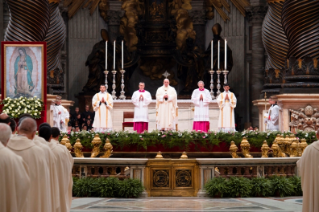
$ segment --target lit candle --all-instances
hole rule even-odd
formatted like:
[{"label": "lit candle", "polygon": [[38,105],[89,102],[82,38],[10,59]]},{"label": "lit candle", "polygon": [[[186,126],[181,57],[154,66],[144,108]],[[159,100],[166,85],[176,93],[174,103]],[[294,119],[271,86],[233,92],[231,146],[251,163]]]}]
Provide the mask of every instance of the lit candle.
[{"label": "lit candle", "polygon": [[217,69],[220,70],[220,40],[218,40],[218,64]]},{"label": "lit candle", "polygon": [[225,38],[225,66],[224,64],[225,69],[223,70],[227,70],[227,41]]},{"label": "lit candle", "polygon": [[105,41],[105,70],[107,70],[107,41]]},{"label": "lit candle", "polygon": [[121,54],[122,58],[122,70],[124,70],[124,41],[122,40],[121,44],[122,52],[121,50],[122,56]]},{"label": "lit candle", "polygon": [[115,70],[115,66],[116,54],[116,42],[114,39],[114,43],[113,47],[114,45],[113,58],[113,70]]},{"label": "lit candle", "polygon": [[211,70],[213,70],[213,39],[211,42]]}]

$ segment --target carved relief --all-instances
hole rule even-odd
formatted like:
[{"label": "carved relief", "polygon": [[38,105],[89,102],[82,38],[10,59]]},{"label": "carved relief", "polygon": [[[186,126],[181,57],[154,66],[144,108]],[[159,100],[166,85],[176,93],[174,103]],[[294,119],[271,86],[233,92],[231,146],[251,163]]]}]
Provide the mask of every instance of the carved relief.
[{"label": "carved relief", "polygon": [[319,113],[317,108],[313,108],[312,106],[308,105],[308,106],[304,108],[300,108],[299,110],[288,109],[291,113],[291,120],[289,124],[290,127],[292,127],[292,132],[296,131],[296,129],[306,131],[314,131],[318,129],[319,125]]},{"label": "carved relief", "polygon": [[192,185],[192,171],[190,170],[176,170],[176,187],[191,187]]},{"label": "carved relief", "polygon": [[154,170],[153,175],[153,187],[169,187],[169,170]]}]

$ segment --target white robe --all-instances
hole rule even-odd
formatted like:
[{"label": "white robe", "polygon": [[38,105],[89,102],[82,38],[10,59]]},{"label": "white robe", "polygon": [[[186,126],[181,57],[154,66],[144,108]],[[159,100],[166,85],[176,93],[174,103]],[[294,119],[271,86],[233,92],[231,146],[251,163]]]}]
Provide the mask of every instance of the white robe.
[{"label": "white robe", "polygon": [[29,170],[27,165],[21,157],[17,155],[9,149],[3,146],[3,145],[0,141],[0,212],[21,212],[24,207],[26,203],[26,199],[30,189],[30,185]]},{"label": "white robe", "polygon": [[59,184],[57,168],[57,163],[56,165],[57,160],[55,156],[51,150],[48,144],[48,142],[46,142],[44,138],[40,137],[37,135],[35,135],[34,140],[35,145],[40,147],[45,154],[46,156],[47,167],[49,167],[49,169],[50,175],[49,173],[51,192],[51,196],[53,211],[59,211],[60,204],[59,193]]},{"label": "white robe", "polygon": [[72,169],[74,161],[71,155],[65,146],[61,145],[57,140],[51,139],[51,140],[48,144],[50,149],[51,149],[57,160],[56,164],[58,176],[59,196],[60,205],[59,212],[66,212],[70,211],[72,196],[72,187],[73,183],[72,176]]},{"label": "white robe", "polygon": [[13,152],[22,157],[25,162],[29,166],[30,189],[26,199],[26,203],[22,210],[24,212],[52,212],[51,191],[49,173],[49,169],[47,166],[46,158],[47,156],[40,147],[36,146],[33,140],[31,140],[24,136],[17,135],[11,138],[8,143],[7,147],[13,151]]},{"label": "white robe", "polygon": [[[148,91],[140,92],[139,92],[139,90],[134,92],[132,98],[132,102],[134,105],[134,117],[133,122],[149,122],[148,111],[148,105],[151,103],[152,99],[151,95]],[[143,100],[140,100],[140,95],[144,96],[143,97]]]},{"label": "white robe", "polygon": [[[192,94],[191,100],[195,106],[194,115],[194,121],[198,122],[209,121],[209,104],[212,100],[210,93],[207,89],[205,89],[202,91],[198,90],[200,89],[195,89]],[[202,95],[203,97],[203,101],[200,101],[200,96]]]},{"label": "white robe", "polygon": [[[93,129],[94,127],[95,132],[103,132],[112,130],[112,122],[111,111],[110,111],[113,107],[113,101],[112,97],[109,93],[105,92],[104,93],[100,92],[96,94],[95,94],[92,100],[92,105],[95,112],[95,116],[93,124]],[[107,104],[101,103],[102,98],[104,98],[104,99]]]},{"label": "white robe", "polygon": [[[159,88],[158,89],[156,93],[156,117],[157,129],[160,130],[175,130],[175,125],[177,122],[178,115],[177,112],[177,94],[175,88],[174,88],[170,86],[167,87],[163,86]],[[165,93],[166,95],[167,93],[168,97],[167,102],[164,98]]]},{"label": "white robe", "polygon": [[[67,131],[67,126],[69,119],[69,112],[61,105],[51,105],[50,107],[50,111],[52,111],[53,117],[53,126],[59,128],[60,131],[65,132]],[[60,114],[58,113],[61,112]],[[62,124],[61,122],[62,120]]]},{"label": "white robe", "polygon": [[[266,130],[275,131],[279,131],[279,113],[280,107],[277,105],[272,105],[269,109],[267,114],[265,116],[265,120],[264,118],[266,125],[267,123]],[[270,116],[270,121],[269,118],[269,114]]]},{"label": "white robe", "polygon": [[[224,90],[224,92],[220,94],[217,98],[217,102],[219,106],[220,110],[218,126],[218,130],[220,131],[227,132],[231,132],[235,131],[235,116],[234,109],[236,106],[237,100],[234,94],[235,93],[229,92],[231,91],[225,92]],[[226,94],[228,94],[228,96],[229,100],[225,100]]]},{"label": "white robe", "polygon": [[301,182],[303,193],[303,201],[302,212],[319,212],[319,178],[318,180],[319,173],[319,141],[315,141],[304,150],[301,158],[297,161],[297,165],[301,178]]}]

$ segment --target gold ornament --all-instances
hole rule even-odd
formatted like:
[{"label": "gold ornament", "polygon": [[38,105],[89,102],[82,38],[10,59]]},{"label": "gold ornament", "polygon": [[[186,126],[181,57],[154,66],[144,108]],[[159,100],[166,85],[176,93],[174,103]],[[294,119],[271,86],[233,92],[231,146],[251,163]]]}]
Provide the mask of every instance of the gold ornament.
[{"label": "gold ornament", "polygon": [[161,151],[159,151],[156,156],[155,159],[163,159],[163,157],[161,153]]},{"label": "gold ornament", "polygon": [[277,141],[275,140],[272,145],[271,148],[271,149],[273,152],[273,157],[286,157],[286,154],[282,152],[282,151],[278,144],[277,145]]},{"label": "gold ornament", "polygon": [[66,136],[65,134],[60,142],[60,144],[65,145],[67,141],[69,141],[67,134]]},{"label": "gold ornament", "polygon": [[249,149],[250,151],[250,145],[246,138],[247,137],[244,137],[241,142],[240,147],[241,145],[242,154],[243,154],[245,158],[254,158],[252,157],[254,156],[250,155]]},{"label": "gold ornament", "polygon": [[299,145],[301,155],[300,155],[301,157],[305,149],[308,145],[306,141],[307,140],[303,138],[302,140],[301,138],[301,143]]},{"label": "gold ornament", "polygon": [[266,139],[265,141],[264,139],[263,144],[261,148],[262,154],[262,158],[268,158],[269,150],[270,149],[268,145]]},{"label": "gold ornament", "polygon": [[83,157],[83,153],[82,151],[83,147],[81,143],[79,137],[76,141],[76,142],[73,147],[74,148],[74,152],[76,157],[83,158],[84,156]]},{"label": "gold ornament", "polygon": [[72,148],[72,146],[69,140],[67,140],[65,145],[70,152],[71,152]]},{"label": "gold ornament", "polygon": [[229,150],[231,154],[232,158],[240,158],[240,156],[238,156],[237,152],[238,148],[233,140],[232,142],[231,140],[231,144]]},{"label": "gold ornament", "polygon": [[184,151],[181,156],[180,159],[188,159],[188,157],[185,151]]},{"label": "gold ornament", "polygon": [[98,156],[100,152],[100,148],[101,144],[102,143],[100,138],[98,134],[95,134],[95,135],[91,143],[92,143],[93,148],[91,153],[91,157],[93,158]]},{"label": "gold ornament", "polygon": [[101,158],[108,158],[112,155],[113,149],[113,148],[112,144],[111,144],[109,139],[107,138],[105,142],[104,148],[105,152],[104,155],[101,156]]},{"label": "gold ornament", "polygon": [[299,146],[297,142],[297,140],[294,140],[290,146],[290,154],[291,152],[290,157],[297,157],[298,155],[298,146]]}]

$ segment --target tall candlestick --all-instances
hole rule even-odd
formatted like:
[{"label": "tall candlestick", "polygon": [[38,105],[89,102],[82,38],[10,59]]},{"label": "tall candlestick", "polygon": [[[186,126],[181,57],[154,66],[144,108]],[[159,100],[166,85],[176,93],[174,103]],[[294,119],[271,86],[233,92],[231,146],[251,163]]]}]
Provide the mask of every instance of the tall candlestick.
[{"label": "tall candlestick", "polygon": [[213,39],[211,42],[211,70],[213,70]]},{"label": "tall candlestick", "polygon": [[217,70],[220,70],[220,40],[218,40],[218,63]]},{"label": "tall candlestick", "polygon": [[107,70],[107,41],[105,41],[105,70]]},{"label": "tall candlestick", "polygon": [[115,66],[116,54],[116,42],[114,39],[114,43],[113,47],[114,45],[113,56],[113,70],[115,70]]},{"label": "tall candlestick", "polygon": [[121,63],[122,62],[121,66],[122,68],[120,69],[124,70],[124,42],[122,39],[121,46],[121,58],[122,56],[121,61],[122,59]]},{"label": "tall candlestick", "polygon": [[225,63],[224,68],[225,66],[224,70],[227,70],[227,41],[225,38]]}]

